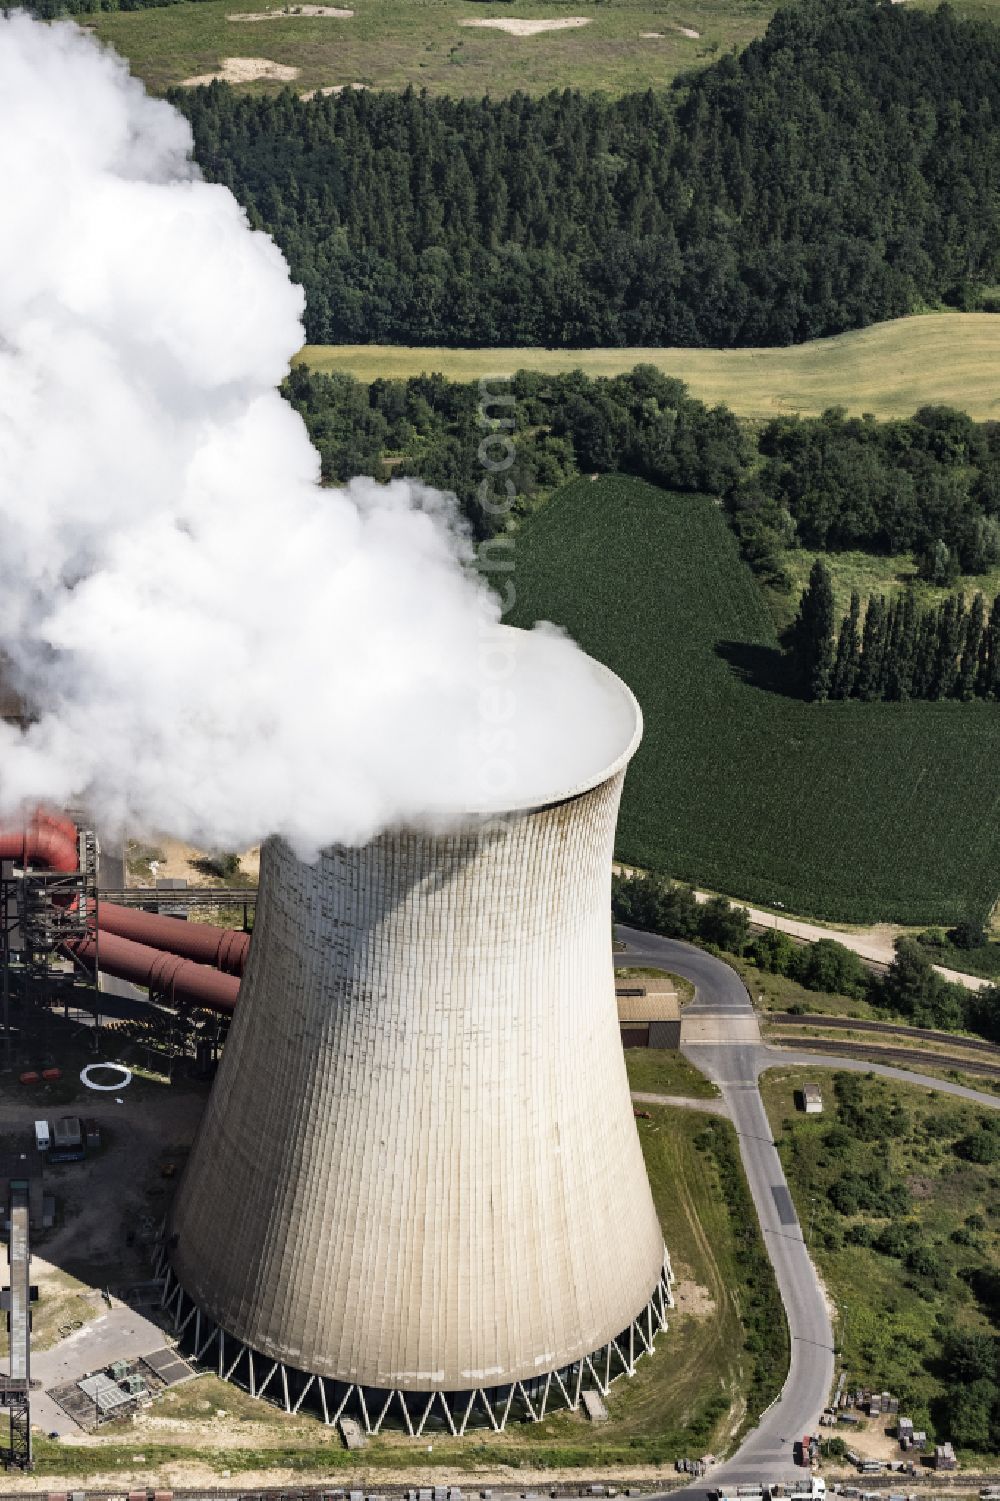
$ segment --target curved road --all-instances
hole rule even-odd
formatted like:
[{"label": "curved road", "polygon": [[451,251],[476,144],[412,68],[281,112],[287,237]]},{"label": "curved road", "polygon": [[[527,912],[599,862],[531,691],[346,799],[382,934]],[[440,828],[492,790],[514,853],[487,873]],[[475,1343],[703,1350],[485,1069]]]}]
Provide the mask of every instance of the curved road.
[{"label": "curved road", "polygon": [[[839,1057],[763,1045],[749,994],[738,974],[728,964],[691,945],[617,925],[616,933],[627,949],[614,957],[617,965],[662,967],[693,982],[696,996],[685,1009],[685,1056],[719,1086],[724,1105],[737,1131],[742,1161],[787,1317],[790,1340],[790,1366],[782,1391],[730,1460],[711,1471],[711,1486],[792,1478],[796,1472],[793,1456],[794,1440],[815,1430],[830,1393],[834,1372],[833,1332],[826,1298],[807,1249],[759,1091],[758,1077],[766,1068],[798,1064],[877,1073],[1000,1109],[998,1097],[906,1070]],[[670,1495],[704,1496],[704,1487],[685,1488]]]}]

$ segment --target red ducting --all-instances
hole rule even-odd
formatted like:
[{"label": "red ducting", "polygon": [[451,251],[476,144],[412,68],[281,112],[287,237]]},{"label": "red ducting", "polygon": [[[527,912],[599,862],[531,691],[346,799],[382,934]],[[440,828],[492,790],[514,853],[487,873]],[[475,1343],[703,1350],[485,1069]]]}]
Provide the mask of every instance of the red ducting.
[{"label": "red ducting", "polygon": [[206,965],[132,941],[119,935],[102,931],[97,939],[92,937],[68,942],[66,946],[82,962],[92,967],[98,959],[102,971],[135,984],[148,987],[170,1003],[184,1003],[231,1015],[236,1005],[240,983],[238,978]]},{"label": "red ducting", "polygon": [[97,909],[102,942],[105,934],[114,934],[154,948],[166,951],[237,976],[242,975],[250,941],[250,934],[208,924],[192,923],[174,917],[157,915],[102,901]]},{"label": "red ducting", "polygon": [[75,872],[79,865],[77,834],[75,827],[69,820],[39,809],[17,830],[0,830],[0,860],[12,860],[25,868],[43,867],[56,872]]}]

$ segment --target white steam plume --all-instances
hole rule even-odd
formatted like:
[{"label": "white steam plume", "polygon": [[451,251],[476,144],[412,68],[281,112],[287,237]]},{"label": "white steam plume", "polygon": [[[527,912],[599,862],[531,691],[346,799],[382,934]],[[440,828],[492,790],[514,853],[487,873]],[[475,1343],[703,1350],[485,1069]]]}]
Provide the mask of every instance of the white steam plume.
[{"label": "white steam plume", "polygon": [[503,641],[498,603],[469,569],[471,551],[447,499],[415,484],[356,481],[339,492],[319,488],[319,462],[300,419],[274,390],[302,339],[302,296],[270,238],[251,231],[230,192],[199,180],[186,122],[166,104],[149,99],[118,60],[69,24],[46,26],[17,14],[0,23],[0,648],[35,717],[27,731],[0,725],[0,815],[38,799],[85,803],[96,816],[231,848],[279,831],[306,853],[334,840],[361,841],[394,820],[440,819],[444,810],[538,800],[589,778],[624,749],[623,709],[580,652],[550,628],[521,639],[515,678],[500,683],[483,647]]}]

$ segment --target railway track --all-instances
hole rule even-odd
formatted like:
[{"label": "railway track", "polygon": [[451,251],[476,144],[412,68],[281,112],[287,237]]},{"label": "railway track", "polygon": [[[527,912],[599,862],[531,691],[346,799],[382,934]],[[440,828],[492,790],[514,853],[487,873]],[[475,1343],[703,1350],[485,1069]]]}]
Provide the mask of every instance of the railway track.
[{"label": "railway track", "polygon": [[993,1055],[1000,1065],[1000,1045],[987,1041],[950,1032],[839,1016],[829,1016],[818,1013],[762,1012],[760,1018],[762,1022],[783,1026],[817,1027],[826,1030],[844,1030],[870,1032],[888,1036],[918,1038],[923,1041],[939,1042],[944,1045]]},{"label": "railway track", "polygon": [[768,1039],[773,1046],[803,1051],[806,1043],[814,1043],[816,1050],[827,1054],[862,1059],[904,1067],[917,1072],[925,1071],[928,1067],[950,1069],[1000,1081],[1000,1058],[991,1063],[982,1060],[949,1054],[932,1053],[926,1050],[873,1046],[860,1043],[851,1043],[825,1038],[803,1038],[777,1035]]}]

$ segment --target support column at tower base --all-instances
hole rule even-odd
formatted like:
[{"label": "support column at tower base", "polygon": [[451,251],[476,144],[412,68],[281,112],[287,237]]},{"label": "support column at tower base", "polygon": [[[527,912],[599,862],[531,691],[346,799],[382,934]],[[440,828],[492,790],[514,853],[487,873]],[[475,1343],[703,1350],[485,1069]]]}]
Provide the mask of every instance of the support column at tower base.
[{"label": "support column at tower base", "polygon": [[252,1349],[207,1317],[186,1293],[170,1267],[166,1248],[159,1249],[155,1275],[165,1278],[161,1304],[171,1318],[178,1342],[194,1365],[245,1388],[252,1397],[272,1401],[293,1415],[308,1407],[326,1426],[335,1426],[344,1415],[356,1419],[367,1435],[376,1435],[385,1427],[405,1430],[412,1437],[421,1437],[428,1427],[462,1437],[470,1427],[503,1431],[511,1420],[541,1422],[554,1409],[578,1410],[586,1380],[605,1398],[618,1378],[634,1375],[638,1358],[653,1354],[655,1337],[667,1329],[667,1310],[673,1307],[673,1273],[666,1249],[659,1280],[647,1304],[616,1338],[574,1363],[532,1379],[461,1391],[412,1392],[363,1386],[300,1370]]}]

